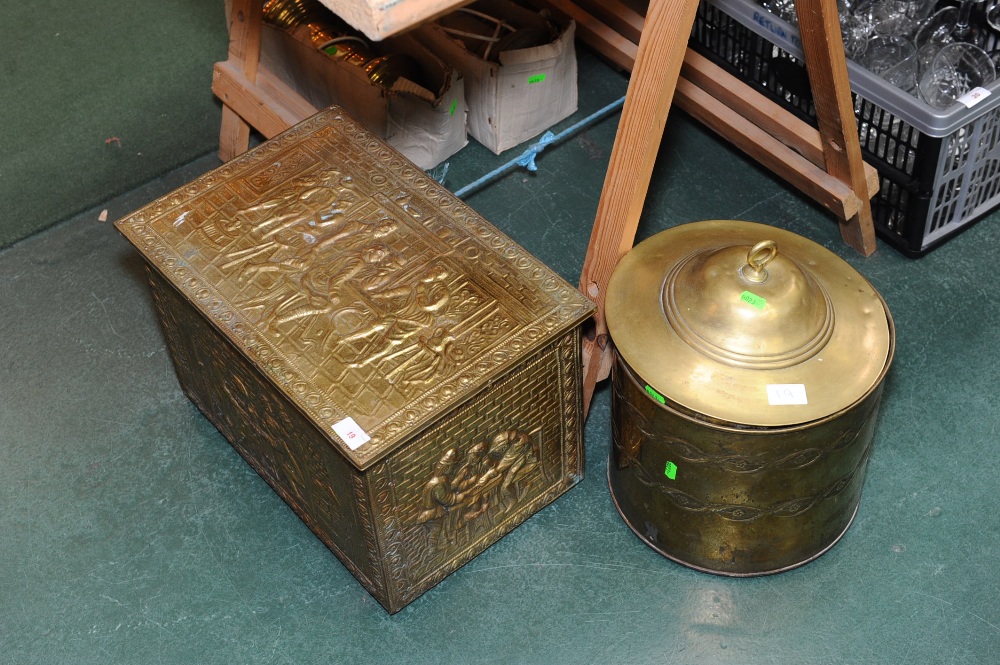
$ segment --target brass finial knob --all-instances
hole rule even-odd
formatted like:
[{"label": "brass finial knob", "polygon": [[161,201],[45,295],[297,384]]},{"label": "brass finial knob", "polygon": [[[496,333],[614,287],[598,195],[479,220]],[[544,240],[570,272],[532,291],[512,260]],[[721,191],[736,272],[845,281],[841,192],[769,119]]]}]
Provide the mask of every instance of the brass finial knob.
[{"label": "brass finial knob", "polygon": [[756,243],[750,250],[747,255],[747,264],[742,267],[740,271],[741,275],[749,281],[755,283],[763,283],[769,276],[765,266],[777,256],[777,246],[775,242],[771,240],[767,240]]}]

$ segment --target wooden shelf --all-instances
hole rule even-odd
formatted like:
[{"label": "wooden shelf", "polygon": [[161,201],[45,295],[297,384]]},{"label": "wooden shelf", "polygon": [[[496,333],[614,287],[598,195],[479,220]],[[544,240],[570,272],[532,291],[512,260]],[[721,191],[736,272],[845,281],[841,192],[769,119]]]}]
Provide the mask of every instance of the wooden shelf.
[{"label": "wooden shelf", "polygon": [[378,41],[406,30],[414,26],[442,15],[473,0],[319,0],[328,8],[371,39]]}]

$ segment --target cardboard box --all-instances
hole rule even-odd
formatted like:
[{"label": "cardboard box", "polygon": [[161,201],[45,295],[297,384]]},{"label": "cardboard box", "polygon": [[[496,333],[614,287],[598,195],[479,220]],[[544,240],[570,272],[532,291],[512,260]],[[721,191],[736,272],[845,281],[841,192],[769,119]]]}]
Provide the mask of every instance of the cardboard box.
[{"label": "cardboard box", "polygon": [[273,72],[295,91],[319,109],[337,104],[378,137],[384,139],[422,169],[430,169],[447,159],[467,144],[465,88],[461,75],[408,34],[373,43],[373,50],[381,54],[400,52],[415,58],[423,69],[424,86],[401,77],[390,90],[372,82],[361,67],[328,56],[314,47],[307,39],[286,32],[264,23],[261,39],[261,64]]},{"label": "cardboard box", "polygon": [[[575,47],[575,22],[558,25],[558,35],[551,43],[541,46],[500,52],[498,62],[482,59],[436,22],[419,27],[411,33],[464,76],[468,110],[468,133],[488,148],[497,154],[536,136],[577,110],[577,65]],[[483,0],[469,6],[492,16],[506,18],[516,26],[529,26],[543,24],[544,20],[539,14],[507,0]]]},{"label": "cardboard box", "polygon": [[580,328],[594,306],[573,287],[392,149],[335,107],[318,114],[115,223],[147,261],[154,300],[181,386],[198,408],[388,611],[396,612],[580,481],[584,470]]}]

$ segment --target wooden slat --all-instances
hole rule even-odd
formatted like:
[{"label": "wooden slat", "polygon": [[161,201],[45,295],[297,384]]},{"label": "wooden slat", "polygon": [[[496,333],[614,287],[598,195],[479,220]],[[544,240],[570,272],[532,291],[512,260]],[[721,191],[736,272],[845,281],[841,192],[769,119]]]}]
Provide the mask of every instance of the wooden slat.
[{"label": "wooden slat", "polygon": [[862,203],[847,183],[830,177],[823,169],[764,130],[686,79],[678,80],[675,103],[698,120],[724,137],[744,152],[827,209],[840,219],[848,219],[858,214]]},{"label": "wooden slat", "polygon": [[386,38],[406,31],[421,23],[426,22],[468,3],[473,0],[319,0],[327,8],[374,41],[380,41]]},{"label": "wooden slat", "polygon": [[619,0],[577,0],[578,6],[633,43],[638,44],[643,29],[644,17]]},{"label": "wooden slat", "polygon": [[615,141],[613,146],[581,277],[580,289],[598,305],[593,338],[584,345],[584,403],[588,408],[597,381],[607,377],[610,370],[612,352],[603,315],[606,285],[618,261],[632,246],[648,188],[653,167],[666,122],[698,3],[691,0],[652,0],[639,44]]},{"label": "wooden slat", "polygon": [[[703,90],[760,128],[785,145],[799,153],[818,167],[825,169],[826,160],[819,131],[699,54],[689,49],[682,70],[682,77]],[[877,193],[880,181],[877,169],[862,161],[867,191],[869,199]]]},{"label": "wooden slat", "polygon": [[[230,12],[228,61],[240,70],[242,76],[252,83],[256,78],[259,60],[263,0],[233,0]],[[221,160],[226,161],[248,149],[250,136],[250,125],[233,109],[223,102],[219,154]]]},{"label": "wooden slat", "polygon": [[271,138],[317,112],[317,108],[299,95],[266,69],[259,69],[256,82],[249,81],[234,63],[228,61],[215,64],[212,90],[227,106],[267,138]]},{"label": "wooden slat", "polygon": [[[868,189],[862,166],[863,161],[850,94],[850,86],[836,0],[795,0],[806,67],[808,72],[825,159],[825,169],[832,176],[850,184],[853,190],[860,193]],[[842,237],[846,243],[866,257],[876,250],[876,242],[869,201],[865,200],[859,215],[841,222],[840,227]]]},{"label": "wooden slat", "polygon": [[[813,172],[803,193],[819,192],[817,201],[832,211],[841,209],[857,211],[845,218],[839,216],[841,234],[846,243],[866,256],[875,249],[874,231],[869,200],[878,190],[880,180],[877,171],[863,161],[850,99],[850,87],[839,29],[839,17],[829,24],[829,0],[798,0],[803,11],[811,13],[803,27],[803,44],[809,43],[812,54],[805,57],[813,86],[819,129],[813,128],[745,84],[692,51],[685,58],[685,77],[776,138],[820,167],[825,177],[847,183],[854,193],[853,200],[846,199],[831,206],[830,193],[844,190],[834,182],[818,187]],[[589,27],[580,33],[583,40],[622,68],[631,69],[634,63],[632,46],[620,44],[621,32],[633,36],[637,28],[641,31],[644,18],[617,0],[613,9],[600,0],[542,0]],[[722,121],[713,128],[735,144],[746,145],[742,129],[729,130]],[[803,182],[792,173],[800,173],[797,168],[789,172],[792,181]],[[822,16],[826,23],[816,26],[815,16]],[[703,110],[709,116],[719,117],[715,111]],[[687,100],[696,106],[700,96]],[[783,159],[768,162],[782,164]]]}]

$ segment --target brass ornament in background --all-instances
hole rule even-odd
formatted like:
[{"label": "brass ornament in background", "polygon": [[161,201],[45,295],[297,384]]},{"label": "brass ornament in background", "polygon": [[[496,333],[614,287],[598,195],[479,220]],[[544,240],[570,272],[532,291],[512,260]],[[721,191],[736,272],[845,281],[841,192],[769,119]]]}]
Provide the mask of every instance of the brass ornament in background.
[{"label": "brass ornament in background", "polygon": [[372,58],[371,51],[366,41],[360,38],[349,36],[342,36],[334,37],[326,36],[327,38],[316,44],[318,49],[322,51],[332,58],[342,60],[349,64],[362,67]]},{"label": "brass ornament in background", "polygon": [[313,0],[267,0],[263,6],[263,16],[264,20],[286,31],[291,31],[301,25],[307,25],[327,19],[328,12],[322,4]]},{"label": "brass ornament in background", "polygon": [[407,53],[395,52],[378,55],[367,40],[358,32],[316,0],[268,0],[264,6],[264,20],[289,33],[294,33],[303,27],[308,30],[309,40],[315,48],[333,58],[362,68],[372,83],[390,89],[399,78],[403,77],[427,88],[421,66],[417,59]]},{"label": "brass ornament in background", "polygon": [[737,576],[765,574],[799,566],[821,555],[845,533],[858,507],[884,381],[894,354],[895,332],[887,306],[871,285],[842,259],[803,237],[773,227],[736,221],[713,221],[681,225],[640,243],[619,263],[609,285],[605,315],[616,347],[612,381],[612,448],[608,474],[612,497],[625,522],[646,543],[669,558],[699,570]]},{"label": "brass ornament in background", "polygon": [[414,58],[402,53],[393,53],[373,58],[364,65],[364,71],[372,82],[390,89],[398,79],[405,78],[414,82],[421,82],[422,75],[419,64]]}]

